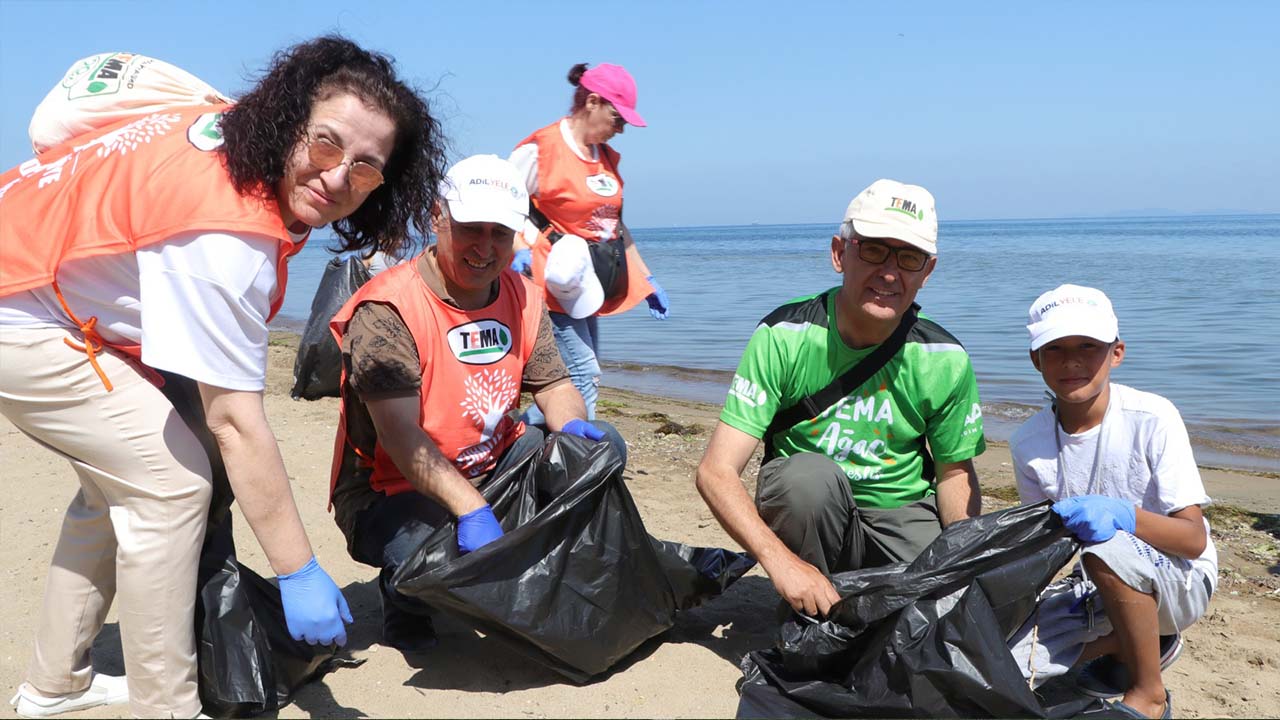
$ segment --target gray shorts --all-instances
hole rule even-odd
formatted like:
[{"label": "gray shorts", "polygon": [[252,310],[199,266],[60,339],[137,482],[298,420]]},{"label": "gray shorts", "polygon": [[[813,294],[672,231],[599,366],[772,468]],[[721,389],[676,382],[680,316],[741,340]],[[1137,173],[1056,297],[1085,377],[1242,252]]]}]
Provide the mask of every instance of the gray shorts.
[{"label": "gray shorts", "polygon": [[[1087,579],[1080,564],[1072,575],[1052,584],[1043,591],[1036,611],[1009,640],[1009,647],[1024,676],[1030,679],[1034,673],[1036,687],[1048,679],[1067,673],[1078,660],[1086,644],[1111,633],[1112,627],[1094,584]],[[1155,596],[1161,635],[1184,631],[1206,612],[1212,592],[1211,580],[1189,560],[1167,555],[1127,532],[1119,531],[1111,540],[1085,547],[1081,554],[1093,554],[1108,565],[1124,582],[1138,591]]]},{"label": "gray shorts", "polygon": [[1092,554],[1102,561],[1126,584],[1142,593],[1156,596],[1161,635],[1169,635],[1182,631],[1193,624],[1206,612],[1212,591],[1211,580],[1201,570],[1194,568],[1191,560],[1175,556],[1169,556],[1128,532],[1118,530],[1113,538],[1105,542],[1087,546],[1082,551],[1082,555]]}]

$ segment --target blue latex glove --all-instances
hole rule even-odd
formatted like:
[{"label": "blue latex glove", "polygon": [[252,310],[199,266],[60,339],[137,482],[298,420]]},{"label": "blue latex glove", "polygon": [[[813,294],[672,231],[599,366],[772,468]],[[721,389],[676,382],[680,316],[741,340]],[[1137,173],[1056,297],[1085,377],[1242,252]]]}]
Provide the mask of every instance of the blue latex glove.
[{"label": "blue latex glove", "polygon": [[347,641],[344,623],[352,623],[353,619],[346,600],[332,579],[320,566],[314,556],[303,567],[293,573],[277,576],[288,631],[295,641],[306,641],[309,645],[330,644],[345,645]]},{"label": "blue latex glove", "polygon": [[561,432],[590,440],[594,442],[599,442],[605,438],[605,432],[597,428],[589,422],[578,418],[572,418],[562,427]]},{"label": "blue latex glove", "polygon": [[510,267],[516,272],[527,276],[531,274],[531,267],[532,263],[531,250],[526,248],[519,250],[514,254]]},{"label": "blue latex glove", "polygon": [[1087,543],[1095,543],[1104,542],[1112,538],[1118,529],[1134,534],[1136,525],[1136,511],[1133,503],[1110,497],[1098,495],[1087,495],[1065,499],[1054,504],[1052,508],[1062,519],[1065,525],[1081,540]]},{"label": "blue latex glove", "polygon": [[646,278],[655,291],[646,297],[650,313],[655,320],[663,320],[667,319],[669,308],[669,299],[667,293],[656,281],[654,277],[651,275]]},{"label": "blue latex glove", "polygon": [[502,537],[504,533],[490,506],[486,505],[459,517],[457,526],[459,551],[464,554],[477,550],[491,542]]}]

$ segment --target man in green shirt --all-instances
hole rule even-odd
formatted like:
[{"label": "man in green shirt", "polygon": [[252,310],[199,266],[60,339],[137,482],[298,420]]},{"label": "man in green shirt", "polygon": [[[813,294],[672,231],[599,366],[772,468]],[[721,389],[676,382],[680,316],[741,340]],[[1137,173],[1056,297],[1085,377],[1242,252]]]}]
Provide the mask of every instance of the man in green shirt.
[{"label": "man in green shirt", "polygon": [[[766,432],[776,415],[834,382],[893,335],[937,264],[937,219],[932,195],[924,188],[881,179],[851,201],[839,231],[831,240],[831,261],[843,284],[820,294],[796,299],[768,314],[753,333],[732,382],[720,420],[697,471],[697,488],[726,531],[760,562],[785,600],[797,611],[824,615],[839,598],[828,577],[832,573],[912,560],[950,523],[980,514],[980,496],[972,458],[986,449],[975,377],[967,353],[953,336],[921,314],[900,349],[858,388],[793,425]],[[761,469],[754,504],[740,477],[761,438],[769,449]]]}]

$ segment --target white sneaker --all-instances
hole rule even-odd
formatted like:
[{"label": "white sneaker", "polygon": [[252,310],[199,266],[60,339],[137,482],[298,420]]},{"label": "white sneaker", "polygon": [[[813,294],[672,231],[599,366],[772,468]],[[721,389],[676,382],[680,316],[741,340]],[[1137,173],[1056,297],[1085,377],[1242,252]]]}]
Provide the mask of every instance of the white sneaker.
[{"label": "white sneaker", "polygon": [[86,690],[52,697],[44,695],[25,682],[20,685],[16,694],[10,701],[19,716],[26,718],[41,718],[111,704],[126,703],[129,699],[126,677],[94,674],[90,686]]}]

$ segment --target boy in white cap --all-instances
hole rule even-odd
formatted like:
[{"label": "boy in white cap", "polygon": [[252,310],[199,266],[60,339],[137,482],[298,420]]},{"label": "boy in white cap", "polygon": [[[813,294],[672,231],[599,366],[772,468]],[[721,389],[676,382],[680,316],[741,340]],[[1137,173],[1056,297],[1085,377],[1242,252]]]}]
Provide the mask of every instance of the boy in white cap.
[{"label": "boy in white cap", "polygon": [[[331,502],[353,559],[380,568],[384,643],[405,651],[420,651],[436,644],[428,607],[397,592],[389,582],[395,571],[434,529],[457,518],[459,552],[469,553],[502,536],[503,531],[479,489],[527,449],[541,445],[547,428],[597,441],[607,440],[625,461],[625,444],[612,425],[586,419],[586,408],[560,357],[541,291],[510,269],[513,234],[523,226],[528,212],[528,194],[514,166],[492,154],[464,158],[449,169],[431,218],[436,242],[414,260],[396,266],[372,279],[335,315],[330,326],[343,352],[342,407],[333,467]],[[522,390],[530,393],[547,420],[544,427],[526,425],[514,416]]]},{"label": "boy in white cap", "polygon": [[[915,298],[937,264],[937,218],[932,195],[922,187],[880,179],[854,197],[830,246],[832,267],[844,277],[840,286],[784,304],[763,319],[750,339],[729,390],[722,414],[697,471],[697,489],[728,533],[761,562],[783,599],[797,611],[824,615],[839,598],[829,578],[833,573],[912,560],[949,524],[981,512],[973,458],[985,449],[977,388],[969,357],[958,341],[937,324],[916,313]],[[740,477],[761,439],[767,444],[753,503]]]},{"label": "boy in white cap", "polygon": [[[1217,581],[1217,557],[1201,507],[1209,503],[1181,416],[1166,398],[1110,382],[1110,372],[1125,359],[1125,343],[1118,336],[1118,321],[1107,296],[1097,289],[1064,284],[1038,297],[1029,309],[1030,359],[1053,395],[1053,403],[1025,422],[1010,441],[1020,498],[1027,504],[1049,499],[1067,527],[1084,543],[1082,561],[1085,578],[1079,598],[1099,597],[1103,616],[1076,602],[1059,617],[1039,617],[1040,636],[1064,636],[1062,624],[1080,623],[1079,642],[1052,647],[1046,642],[1024,665],[1024,672],[1038,658],[1060,672],[1076,663],[1087,662],[1079,677],[1080,690],[1099,697],[1124,697],[1107,705],[1121,717],[1172,717],[1172,702],[1161,680],[1161,670],[1174,660],[1182,647],[1179,633],[1204,614]],[[1015,656],[1035,645],[1016,635]]]}]

